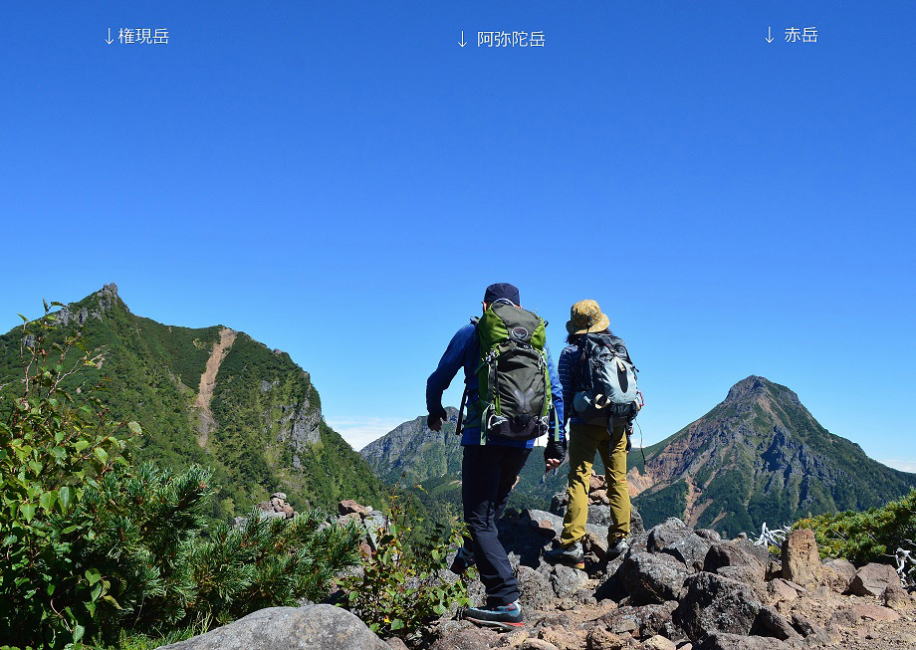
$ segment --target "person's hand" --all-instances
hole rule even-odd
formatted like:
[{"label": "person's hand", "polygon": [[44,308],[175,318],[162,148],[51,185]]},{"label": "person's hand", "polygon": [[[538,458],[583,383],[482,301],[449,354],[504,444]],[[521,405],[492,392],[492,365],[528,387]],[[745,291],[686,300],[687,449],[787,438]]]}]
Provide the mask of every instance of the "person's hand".
[{"label": "person's hand", "polygon": [[567,448],[567,444],[565,440],[561,441],[553,440],[549,440],[544,450],[545,464],[545,471],[550,471],[557,468],[561,464],[565,457]]},{"label": "person's hand", "polygon": [[446,410],[440,407],[437,411],[430,413],[427,418],[427,427],[433,431],[440,432],[444,421],[446,420],[448,416]]}]

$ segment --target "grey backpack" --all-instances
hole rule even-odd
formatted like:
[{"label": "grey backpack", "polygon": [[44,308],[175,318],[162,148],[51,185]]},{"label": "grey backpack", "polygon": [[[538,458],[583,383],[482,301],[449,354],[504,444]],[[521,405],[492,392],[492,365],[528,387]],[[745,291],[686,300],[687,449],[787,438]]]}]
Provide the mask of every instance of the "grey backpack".
[{"label": "grey backpack", "polygon": [[579,342],[579,357],[576,364],[575,377],[576,391],[574,395],[573,407],[577,415],[590,423],[606,425],[610,429],[616,426],[629,424],[636,416],[642,404],[642,398],[637,385],[637,371],[622,340],[609,334],[598,334],[590,333],[582,336]]}]

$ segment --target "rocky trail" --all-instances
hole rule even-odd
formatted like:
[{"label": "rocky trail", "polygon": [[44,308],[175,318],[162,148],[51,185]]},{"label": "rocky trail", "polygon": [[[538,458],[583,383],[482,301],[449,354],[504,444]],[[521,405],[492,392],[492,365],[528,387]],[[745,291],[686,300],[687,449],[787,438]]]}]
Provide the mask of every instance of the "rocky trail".
[{"label": "rocky trail", "polygon": [[[499,523],[501,538],[510,554],[522,590],[521,603],[526,616],[525,628],[501,633],[447,615],[429,625],[422,637],[377,639],[356,616],[324,605],[261,610],[237,622],[169,647],[175,650],[201,650],[206,648],[282,650],[288,648],[324,650],[387,648],[426,650],[483,650],[493,648],[517,648],[521,650],[775,650],[828,648],[894,650],[916,648],[916,596],[904,590],[893,567],[881,563],[857,567],[842,559],[821,561],[812,530],[792,530],[776,554],[744,537],[726,540],[713,530],[695,529],[674,517],[646,531],[634,509],[630,551],[610,562],[604,561],[609,511],[603,477],[592,476],[585,570],[545,563],[540,556],[560,534],[566,495],[556,494],[548,511],[508,512]],[[367,538],[362,552],[370,552],[385,517],[379,512],[348,500],[341,503],[337,522],[364,525]],[[474,599],[483,599],[483,586],[475,581],[469,585]],[[283,511],[281,500],[260,505],[265,510]],[[444,570],[442,580],[454,580],[456,576]]]},{"label": "rocky trail", "polygon": [[216,422],[210,407],[218,373],[221,365],[236,339],[237,332],[228,328],[221,328],[219,340],[214,344],[213,349],[206,363],[204,371],[200,379],[198,392],[194,405],[198,410],[198,436],[197,441],[200,447],[206,447],[210,433],[216,428]]}]

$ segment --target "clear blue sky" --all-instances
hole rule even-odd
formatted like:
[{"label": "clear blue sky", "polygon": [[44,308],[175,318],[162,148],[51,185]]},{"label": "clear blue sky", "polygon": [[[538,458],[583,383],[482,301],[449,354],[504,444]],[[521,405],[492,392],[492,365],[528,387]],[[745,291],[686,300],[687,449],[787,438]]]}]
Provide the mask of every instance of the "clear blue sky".
[{"label": "clear blue sky", "polygon": [[[861,444],[871,456],[915,469],[914,246],[916,242],[916,4],[905,2],[501,0],[497,2],[261,1],[131,2],[3,3],[0,81],[0,212],[4,235],[0,330],[16,325],[16,311],[36,314],[42,298],[72,301],[114,281],[133,312],[175,325],[228,324],[287,352],[314,376],[329,418],[359,447],[371,433],[423,413],[423,386],[450,336],[476,311],[485,284],[507,280],[520,285],[524,303],[550,320],[550,341],[558,353],[570,303],[589,296],[600,301],[633,351],[649,405],[640,419],[648,444],[663,438],[713,407],[735,381],[754,373],[791,386],[826,427]],[[545,31],[546,48],[514,50],[477,49],[477,31]],[[168,28],[167,46],[105,45],[107,27]],[[818,44],[785,43],[784,28],[817,26]],[[462,28],[473,43],[456,45]],[[764,42],[770,25],[777,41]]]}]

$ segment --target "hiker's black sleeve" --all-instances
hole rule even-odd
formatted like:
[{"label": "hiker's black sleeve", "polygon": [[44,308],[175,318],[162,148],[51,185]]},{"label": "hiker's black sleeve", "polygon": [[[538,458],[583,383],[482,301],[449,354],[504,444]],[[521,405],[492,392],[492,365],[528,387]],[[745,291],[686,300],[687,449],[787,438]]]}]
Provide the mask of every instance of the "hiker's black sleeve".
[{"label": "hiker's black sleeve", "polygon": [[435,371],[431,374],[427,381],[426,394],[427,412],[431,414],[438,414],[444,411],[441,401],[443,392],[448,388],[452,380],[464,364],[467,347],[476,331],[473,325],[468,325],[459,330],[452,338]]}]

